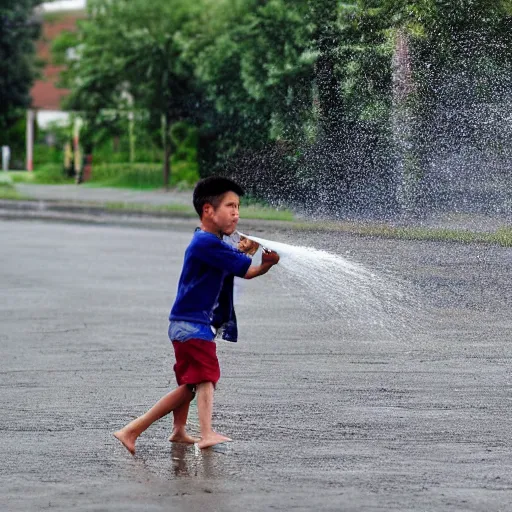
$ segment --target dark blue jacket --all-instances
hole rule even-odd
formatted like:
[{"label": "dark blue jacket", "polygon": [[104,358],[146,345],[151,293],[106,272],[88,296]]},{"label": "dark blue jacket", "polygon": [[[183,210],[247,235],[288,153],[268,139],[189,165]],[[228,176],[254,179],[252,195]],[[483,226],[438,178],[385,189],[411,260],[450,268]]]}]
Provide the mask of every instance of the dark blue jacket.
[{"label": "dark blue jacket", "polygon": [[231,274],[225,277],[224,281],[218,301],[218,305],[214,310],[212,324],[215,328],[223,330],[221,336],[225,341],[236,342],[238,335],[237,322],[234,307],[233,293],[234,289],[234,275]]}]

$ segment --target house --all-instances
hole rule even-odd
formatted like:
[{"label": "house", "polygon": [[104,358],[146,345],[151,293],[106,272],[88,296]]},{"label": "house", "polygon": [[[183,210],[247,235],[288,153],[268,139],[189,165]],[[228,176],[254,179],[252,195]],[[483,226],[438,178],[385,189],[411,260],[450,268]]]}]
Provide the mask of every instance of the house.
[{"label": "house", "polygon": [[41,78],[36,81],[31,90],[32,108],[27,111],[27,160],[26,164],[27,170],[33,170],[33,158],[34,120],[41,127],[45,127],[51,122],[69,120],[69,114],[61,110],[61,101],[67,95],[68,91],[57,86],[59,74],[62,70],[62,66],[57,66],[52,62],[51,45],[53,40],[64,31],[72,31],[76,29],[78,20],[85,18],[86,14],[86,0],[64,0],[44,3],[38,9],[38,14],[42,20],[41,36],[36,43],[37,58],[42,60],[44,64]]}]

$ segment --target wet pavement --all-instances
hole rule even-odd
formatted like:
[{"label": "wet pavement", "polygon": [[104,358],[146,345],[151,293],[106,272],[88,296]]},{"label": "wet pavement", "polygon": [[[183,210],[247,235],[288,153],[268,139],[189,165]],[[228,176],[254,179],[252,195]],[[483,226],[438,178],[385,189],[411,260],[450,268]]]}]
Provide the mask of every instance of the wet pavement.
[{"label": "wet pavement", "polygon": [[[288,286],[279,267],[260,278],[244,284],[237,310],[241,334],[238,344],[218,343],[223,374],[216,395],[214,425],[235,442],[200,453],[195,447],[169,444],[170,418],[159,421],[139,439],[137,456],[132,458],[110,433],[144,411],[173,386],[172,352],[166,336],[167,321],[191,228],[190,222],[177,223],[166,230],[3,219],[0,223],[0,342],[2,361],[0,388],[2,461],[0,468],[0,510],[155,511],[327,510],[366,511],[507,511],[512,501],[511,379],[512,303],[512,249],[488,245],[401,241],[355,237],[345,234],[297,234],[285,230],[265,231],[265,238],[326,249],[406,282],[417,298],[409,313],[408,336],[386,337],[340,314],[326,321],[307,290]],[[197,432],[197,412],[191,406],[190,431]]]}]

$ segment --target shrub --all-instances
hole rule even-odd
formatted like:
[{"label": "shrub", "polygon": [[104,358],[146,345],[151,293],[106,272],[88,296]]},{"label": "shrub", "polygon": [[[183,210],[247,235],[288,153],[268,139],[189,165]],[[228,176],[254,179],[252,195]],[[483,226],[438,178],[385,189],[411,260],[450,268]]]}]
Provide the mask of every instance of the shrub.
[{"label": "shrub", "polygon": [[194,185],[199,179],[199,173],[198,166],[197,162],[180,161],[176,163],[172,166],[171,175],[171,186],[176,186],[181,189],[188,188]]},{"label": "shrub", "polygon": [[149,164],[137,163],[133,164],[125,163],[109,163],[95,164],[94,157],[93,158],[91,179],[87,183],[99,186],[106,186],[126,188],[137,188],[144,189],[159,188],[163,186],[162,169],[160,164]]},{"label": "shrub", "polygon": [[[90,181],[88,183],[95,186],[109,186],[113,187],[146,189],[159,188],[163,187],[163,172],[161,163],[151,164],[138,163],[132,164],[127,163],[119,164],[95,164],[93,159],[92,173]],[[171,186],[179,186],[179,188],[187,188],[193,185],[198,179],[197,163],[182,162],[178,162],[172,166],[171,173]]]},{"label": "shrub", "polygon": [[4,189],[9,188],[14,188],[14,184],[12,179],[10,175],[6,172],[0,172],[0,187]]},{"label": "shrub", "polygon": [[42,166],[46,164],[62,164],[64,161],[64,154],[63,149],[59,148],[55,146],[49,146],[45,144],[35,144],[33,152],[33,160],[36,166]]},{"label": "shrub", "polygon": [[75,179],[67,177],[64,171],[62,163],[48,163],[37,168],[34,172],[33,178],[32,182],[40,184],[60,184],[73,183]]}]

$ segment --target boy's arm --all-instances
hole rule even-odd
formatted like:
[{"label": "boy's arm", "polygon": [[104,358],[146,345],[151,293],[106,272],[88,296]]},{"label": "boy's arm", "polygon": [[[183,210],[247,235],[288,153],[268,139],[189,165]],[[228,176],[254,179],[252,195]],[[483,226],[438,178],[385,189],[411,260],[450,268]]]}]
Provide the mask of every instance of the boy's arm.
[{"label": "boy's arm", "polygon": [[250,267],[244,277],[244,279],[251,279],[267,273],[271,267],[279,262],[279,255],[274,251],[264,250],[262,254],[262,263],[259,265]]}]

